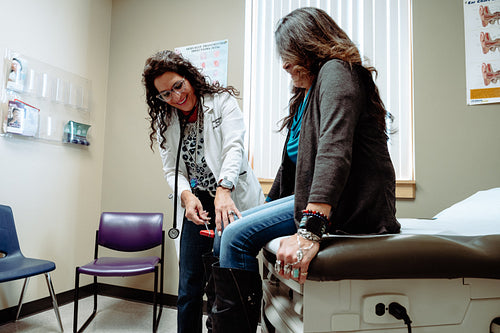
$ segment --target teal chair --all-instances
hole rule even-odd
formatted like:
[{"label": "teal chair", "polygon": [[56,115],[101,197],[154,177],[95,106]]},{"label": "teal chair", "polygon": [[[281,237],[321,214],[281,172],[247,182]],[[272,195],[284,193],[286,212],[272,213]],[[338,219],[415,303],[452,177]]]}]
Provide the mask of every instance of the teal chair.
[{"label": "teal chair", "polygon": [[51,261],[31,258],[27,258],[21,253],[12,211],[9,206],[0,205],[0,283],[20,279],[24,279],[24,283],[20,297],[16,316],[16,320],[18,320],[22,305],[24,294],[30,277],[41,274],[45,275],[46,280],[54,309],[61,331],[64,331],[59,312],[58,306],[49,272],[55,270],[55,263]]}]

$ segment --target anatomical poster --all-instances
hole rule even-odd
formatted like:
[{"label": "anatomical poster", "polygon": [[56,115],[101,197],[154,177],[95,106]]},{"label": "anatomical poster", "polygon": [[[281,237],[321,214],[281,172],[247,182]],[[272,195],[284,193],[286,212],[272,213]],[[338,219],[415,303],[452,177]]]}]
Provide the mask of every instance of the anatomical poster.
[{"label": "anatomical poster", "polygon": [[467,105],[472,105],[492,103],[500,103],[500,0],[465,0],[464,5],[465,46],[466,54]]},{"label": "anatomical poster", "polygon": [[186,58],[205,75],[209,77],[212,82],[218,82],[223,86],[227,86],[227,75],[228,53],[228,40],[220,40],[222,41],[217,41],[181,47],[175,48],[175,52],[182,54],[182,56]]}]

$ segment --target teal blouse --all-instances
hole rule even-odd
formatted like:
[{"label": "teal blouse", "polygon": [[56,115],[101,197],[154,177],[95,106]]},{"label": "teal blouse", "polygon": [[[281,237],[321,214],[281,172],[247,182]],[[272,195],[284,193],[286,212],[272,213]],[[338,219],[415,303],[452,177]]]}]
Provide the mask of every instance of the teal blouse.
[{"label": "teal blouse", "polygon": [[295,165],[297,161],[298,146],[299,144],[300,132],[301,128],[302,118],[305,108],[307,104],[308,97],[311,90],[311,87],[306,94],[304,99],[300,105],[298,111],[295,115],[293,119],[292,125],[290,129],[290,134],[289,139],[287,143],[287,152],[290,159],[291,159]]}]

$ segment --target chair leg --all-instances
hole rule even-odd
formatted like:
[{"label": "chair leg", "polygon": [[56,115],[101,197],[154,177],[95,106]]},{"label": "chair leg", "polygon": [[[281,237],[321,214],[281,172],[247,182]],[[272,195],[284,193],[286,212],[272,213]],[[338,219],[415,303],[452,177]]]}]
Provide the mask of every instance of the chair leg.
[{"label": "chair leg", "polygon": [[29,282],[30,277],[26,277],[24,282],[20,297],[18,305],[18,308],[15,320],[17,321],[19,317],[21,309],[24,296],[25,291]]},{"label": "chair leg", "polygon": [[93,312],[96,313],[97,309],[97,299],[98,291],[97,278],[95,275],[93,278],[93,291],[94,303]]},{"label": "chair leg", "polygon": [[74,308],[73,327],[73,333],[76,333],[77,331],[78,323],[77,325],[78,315],[78,311],[79,291],[79,276],[78,267],[76,268],[75,277],[75,285],[74,304]]},{"label": "chair leg", "polygon": [[153,303],[153,333],[156,333],[157,329],[157,324],[156,316],[157,310],[157,294],[158,284],[157,286],[158,279],[158,275],[157,277],[158,271],[158,267],[156,267],[154,273],[154,284]]},{"label": "chair leg", "polygon": [[[161,300],[161,294],[159,298],[158,295],[158,284],[159,280],[158,275],[158,265],[155,269],[154,274],[154,284],[153,305],[153,333],[156,333],[158,328],[162,312],[162,308],[163,308]],[[157,315],[157,311],[159,305],[158,317]]]},{"label": "chair leg", "polygon": [[78,331],[78,326],[77,322],[78,318],[78,312],[79,290],[79,277],[78,266],[75,273],[75,287],[74,308],[73,329],[73,333],[78,333],[83,332],[90,323],[94,318],[96,314],[97,310],[97,278],[98,277],[94,276],[93,289],[94,305],[92,314],[88,318]]},{"label": "chair leg", "polygon": [[52,299],[52,302],[53,306],[56,316],[57,319],[62,332],[64,332],[59,310],[57,300],[55,295],[53,286],[51,278],[49,273],[45,273],[46,280],[50,295]]}]

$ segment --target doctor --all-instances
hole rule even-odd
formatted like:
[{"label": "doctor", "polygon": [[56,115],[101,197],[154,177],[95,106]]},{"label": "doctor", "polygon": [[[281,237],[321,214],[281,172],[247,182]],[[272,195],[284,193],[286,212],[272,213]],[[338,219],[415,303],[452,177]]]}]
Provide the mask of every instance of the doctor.
[{"label": "doctor", "polygon": [[[150,148],[157,141],[160,150],[165,178],[172,189],[176,187],[180,202],[185,211],[182,221],[179,252],[178,321],[178,332],[202,332],[202,297],[206,287],[209,311],[213,300],[213,285],[209,283],[210,275],[204,272],[204,266],[208,268],[216,260],[210,253],[213,247],[213,239],[199,235],[201,231],[207,228],[219,232],[237,217],[241,217],[240,212],[263,203],[264,197],[259,183],[248,163],[243,144],[245,130],[242,114],[235,97],[238,93],[234,87],[223,87],[218,83],[211,83],[188,61],[180,55],[170,51],[161,51],[147,59],[143,74],[150,124]],[[211,314],[207,320],[207,329],[211,332]]]}]

